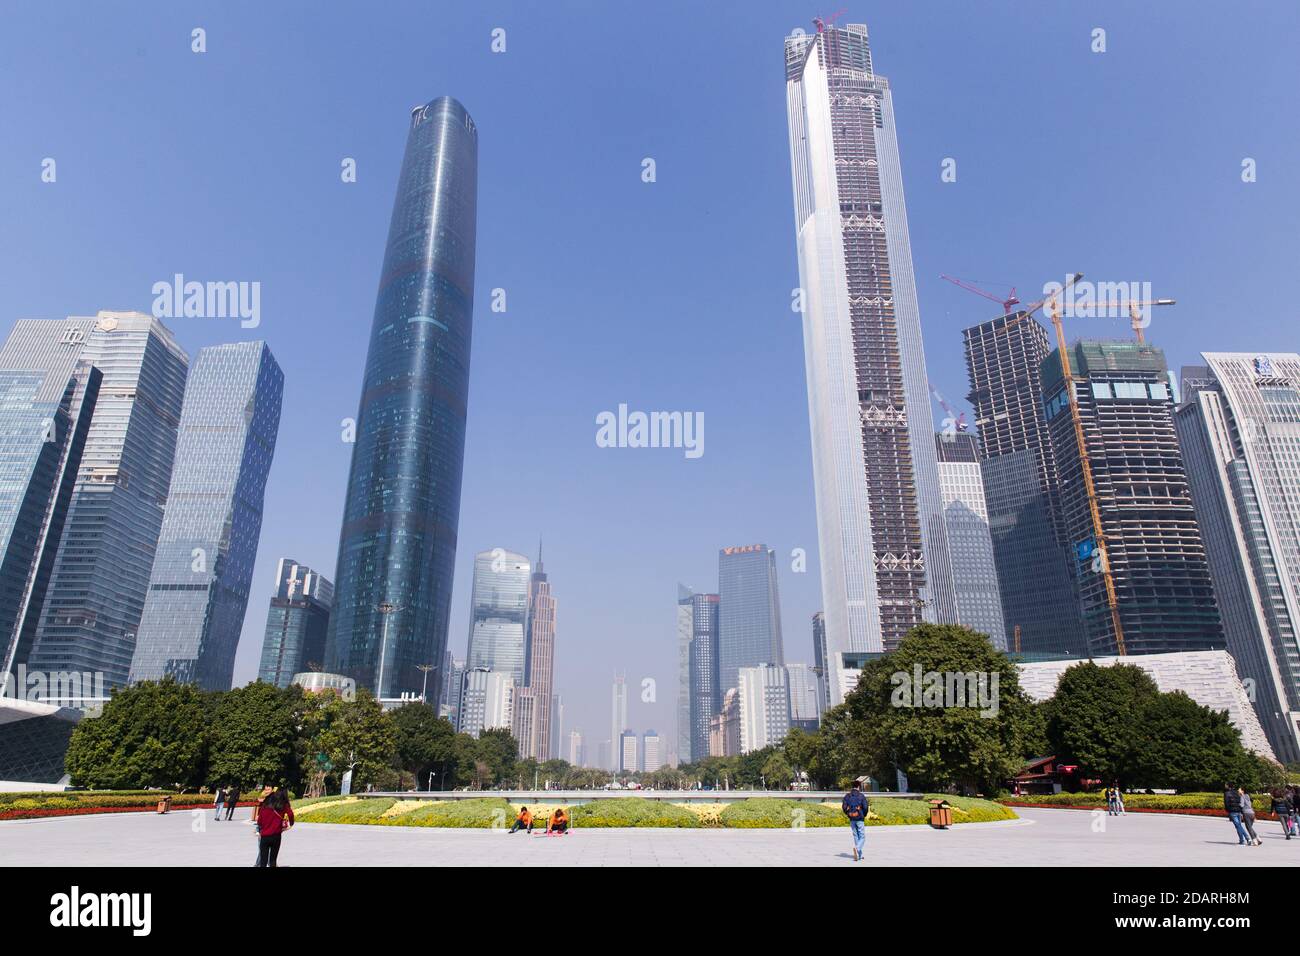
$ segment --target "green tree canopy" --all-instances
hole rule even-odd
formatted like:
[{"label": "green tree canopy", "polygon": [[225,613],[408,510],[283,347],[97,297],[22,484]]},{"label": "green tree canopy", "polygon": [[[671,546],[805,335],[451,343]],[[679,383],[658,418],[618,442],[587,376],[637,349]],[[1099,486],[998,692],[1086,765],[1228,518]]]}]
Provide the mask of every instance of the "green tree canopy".
[{"label": "green tree canopy", "polygon": [[258,785],[268,784],[299,789],[301,781],[297,744],[302,714],[306,707],[302,688],[295,686],[283,689],[260,681],[216,695],[210,727],[210,757],[208,777],[213,785],[234,785],[246,790]]}]

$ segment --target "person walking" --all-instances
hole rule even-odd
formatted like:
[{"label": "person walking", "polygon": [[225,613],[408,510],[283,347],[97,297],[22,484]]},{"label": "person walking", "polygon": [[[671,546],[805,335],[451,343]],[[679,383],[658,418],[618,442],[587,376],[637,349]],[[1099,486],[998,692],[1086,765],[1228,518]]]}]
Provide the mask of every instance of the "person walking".
[{"label": "person walking", "polygon": [[1107,814],[1113,816],[1118,814],[1116,792],[1115,788],[1111,787],[1107,787],[1105,791],[1105,795],[1107,807]]},{"label": "person walking", "polygon": [[1263,844],[1258,837],[1254,827],[1256,814],[1250,794],[1243,788],[1239,788],[1239,793],[1241,800],[1243,823],[1249,835],[1251,845],[1258,846]]},{"label": "person walking", "polygon": [[1224,791],[1224,809],[1236,829],[1239,840],[1239,845],[1252,845],[1243,824],[1243,810],[1240,791],[1237,787],[1231,784],[1226,784]]},{"label": "person walking", "polygon": [[533,828],[533,816],[526,806],[523,806],[508,833],[512,834],[518,830],[524,829],[530,836]]},{"label": "person walking", "polygon": [[860,781],[854,780],[851,791],[844,796],[842,803],[842,810],[848,819],[853,841],[854,860],[859,861],[863,859],[865,851],[866,821],[869,811],[869,801],[862,792]]},{"label": "person walking", "polygon": [[1300,836],[1300,786],[1291,785],[1287,789],[1290,802],[1292,808],[1291,817],[1291,830],[1293,834]]},{"label": "person walking", "polygon": [[287,798],[287,793],[282,789],[273,792],[262,802],[258,812],[259,853],[257,867],[277,867],[278,856],[284,831],[290,828],[294,822],[294,815]]},{"label": "person walking", "polygon": [[234,812],[239,802],[241,796],[241,792],[238,787],[231,786],[227,791],[225,808],[226,810],[225,819],[228,821],[232,820]]},{"label": "person walking", "polygon": [[215,792],[214,806],[215,810],[214,820],[219,821],[224,807],[224,801],[225,787],[218,786]]},{"label": "person walking", "polygon": [[1271,800],[1271,811],[1278,819],[1283,827],[1286,841],[1292,839],[1293,821],[1292,817],[1294,810],[1290,794],[1286,788],[1276,787],[1270,792]]},{"label": "person walking", "polygon": [[1122,815],[1126,814],[1121,788],[1116,780],[1113,785],[1113,790],[1117,814]]}]

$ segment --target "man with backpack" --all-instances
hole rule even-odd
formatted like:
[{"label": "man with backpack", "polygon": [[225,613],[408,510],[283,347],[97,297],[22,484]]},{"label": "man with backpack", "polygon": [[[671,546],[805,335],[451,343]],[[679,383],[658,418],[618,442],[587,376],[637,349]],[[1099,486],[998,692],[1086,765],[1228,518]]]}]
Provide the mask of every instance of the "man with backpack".
[{"label": "man with backpack", "polygon": [[842,809],[848,819],[854,843],[854,860],[859,861],[864,858],[865,846],[866,821],[869,811],[869,804],[868,800],[861,790],[861,782],[855,779],[851,791],[844,796],[842,803]]}]

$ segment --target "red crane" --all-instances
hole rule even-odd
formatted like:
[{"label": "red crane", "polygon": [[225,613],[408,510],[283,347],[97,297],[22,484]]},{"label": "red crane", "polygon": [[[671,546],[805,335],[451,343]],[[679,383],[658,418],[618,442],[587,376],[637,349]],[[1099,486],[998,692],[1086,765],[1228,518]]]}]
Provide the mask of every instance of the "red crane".
[{"label": "red crane", "polygon": [[816,27],[818,33],[824,32],[827,27],[833,25],[833,22],[845,13],[847,10],[846,8],[841,10],[829,18],[825,18],[818,16],[813,18],[813,22]]},{"label": "red crane", "polygon": [[1012,313],[1012,307],[1020,304],[1015,288],[1011,287],[1008,295],[1004,299],[985,290],[971,280],[967,280],[947,275],[941,275],[941,278],[982,297],[1001,304],[1004,310],[1004,316]]}]

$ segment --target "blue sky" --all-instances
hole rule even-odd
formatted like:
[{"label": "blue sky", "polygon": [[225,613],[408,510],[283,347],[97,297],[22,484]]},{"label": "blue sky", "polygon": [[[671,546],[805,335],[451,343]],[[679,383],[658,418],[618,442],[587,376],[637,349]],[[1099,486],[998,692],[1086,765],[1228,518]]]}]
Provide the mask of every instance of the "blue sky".
[{"label": "blue sky", "polygon": [[[801,333],[788,304],[796,279],[781,38],[820,12],[869,25],[876,69],[892,81],[930,381],[957,405],[967,390],[960,332],[997,308],[938,279],[940,273],[1006,282],[1032,300],[1044,283],[1076,270],[1105,281],[1145,281],[1180,304],[1157,312],[1148,334],[1178,368],[1202,350],[1298,349],[1291,276],[1299,256],[1298,8],[1278,3],[926,2],[859,4],[838,0],[822,9],[805,2],[259,4],[9,2],[0,41],[0,269],[5,334],[14,320],[150,307],[152,283],[172,277],[261,282],[262,327],[252,331],[220,318],[170,321],[185,348],[263,336],[286,372],[284,412],[236,682],[254,677],[276,558],[290,555],[333,576],[350,447],[340,440],[340,420],[355,414],[374,297],[410,107],[442,94],[457,96],[476,119],[480,141],[476,324],[451,647],[464,651],[472,553],[497,546],[533,553],[540,533],[559,606],[557,689],[566,696],[567,722],[597,744],[608,735],[610,677],[658,681],[657,704],[629,695],[632,725],[673,733],[675,583],[714,589],[718,547],[764,541],[778,550],[787,660],[811,659],[810,617],[820,606]],[[673,450],[597,448],[595,415],[618,408],[704,412],[707,453],[694,461]],[[1074,333],[1120,336],[1123,322],[1082,318]],[[790,572],[791,548],[809,552],[807,573]],[[506,313],[488,311],[491,288],[507,290]],[[340,182],[342,158],[357,159],[358,182]],[[207,30],[207,53],[190,52],[192,28]],[[40,182],[43,158],[57,160],[57,183]],[[492,29],[506,30],[506,53],[490,52]],[[957,182],[940,182],[941,162],[956,159]],[[641,182],[643,158],[656,160],[657,182]],[[1106,29],[1106,53],[1090,51],[1095,27]],[[1258,181],[1241,182],[1244,158],[1256,160]]]}]

